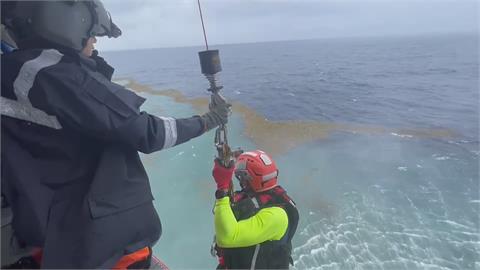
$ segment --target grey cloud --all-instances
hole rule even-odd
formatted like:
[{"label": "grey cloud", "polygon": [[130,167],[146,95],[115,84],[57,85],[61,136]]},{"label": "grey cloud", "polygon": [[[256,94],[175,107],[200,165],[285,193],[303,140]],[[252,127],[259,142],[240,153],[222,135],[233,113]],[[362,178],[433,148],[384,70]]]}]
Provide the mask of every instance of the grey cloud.
[{"label": "grey cloud", "polygon": [[[473,0],[446,1],[442,0],[406,0],[361,1],[345,0],[329,1],[299,0],[294,1],[274,0],[201,0],[205,20],[210,43],[232,43],[330,37],[403,35],[429,33],[471,32],[478,31],[478,2]],[[111,11],[114,21],[122,28],[124,35],[118,40],[101,40],[98,45],[103,49],[125,49],[133,47],[141,48],[201,45],[203,41],[196,0],[141,0],[131,1],[105,0],[105,6]]]}]

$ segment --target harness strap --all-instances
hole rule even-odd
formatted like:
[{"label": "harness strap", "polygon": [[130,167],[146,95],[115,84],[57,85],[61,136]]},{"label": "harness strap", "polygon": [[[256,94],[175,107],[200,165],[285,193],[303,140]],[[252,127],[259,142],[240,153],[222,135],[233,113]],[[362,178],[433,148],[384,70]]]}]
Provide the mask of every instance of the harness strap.
[{"label": "harness strap", "polygon": [[260,244],[257,244],[255,248],[255,250],[252,258],[251,267],[250,269],[253,270],[255,269],[255,267],[258,255],[260,248]]},{"label": "harness strap", "polygon": [[151,255],[151,251],[149,247],[146,247],[126,255],[121,258],[113,268],[114,269],[127,269],[132,265],[140,262],[147,261]]},{"label": "harness strap", "polygon": [[259,209],[260,207],[259,203],[256,197],[252,197],[251,200],[253,203],[256,209]]}]

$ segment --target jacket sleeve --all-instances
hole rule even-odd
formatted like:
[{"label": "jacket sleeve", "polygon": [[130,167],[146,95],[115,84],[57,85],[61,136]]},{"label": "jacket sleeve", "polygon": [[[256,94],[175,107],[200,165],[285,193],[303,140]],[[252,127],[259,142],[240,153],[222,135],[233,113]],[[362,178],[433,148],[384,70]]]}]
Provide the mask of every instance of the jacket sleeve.
[{"label": "jacket sleeve", "polygon": [[230,200],[227,196],[216,201],[214,212],[214,218],[216,238],[217,243],[220,247],[227,248],[247,247],[271,240],[280,240],[286,232],[288,225],[288,217],[284,209],[277,207],[271,207],[262,209],[255,215],[245,220],[237,221],[230,206]]},{"label": "jacket sleeve", "polygon": [[[107,81],[100,81],[85,74],[78,70],[70,70],[57,67],[55,69],[42,71],[37,78],[30,94],[36,96],[30,100],[35,100],[37,104],[33,105],[49,114],[56,116],[63,127],[72,129],[91,137],[109,142],[116,142],[128,145],[144,153],[149,153],[174,146],[185,142],[203,133],[203,123],[199,116],[194,116],[189,118],[177,119],[170,117],[158,117],[139,110],[140,105],[144,102],[143,98],[120,85]],[[81,75],[72,76],[76,72]]]}]

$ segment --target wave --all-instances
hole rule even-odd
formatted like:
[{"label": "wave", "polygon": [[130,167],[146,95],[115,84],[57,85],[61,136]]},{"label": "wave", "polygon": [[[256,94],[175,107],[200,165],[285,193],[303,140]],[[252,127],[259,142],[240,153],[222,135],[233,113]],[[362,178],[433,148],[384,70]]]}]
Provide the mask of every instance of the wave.
[{"label": "wave", "polygon": [[[461,218],[455,220],[449,219],[437,219],[423,208],[434,209],[447,207],[439,194],[407,194],[400,191],[394,191],[384,194],[380,185],[373,185],[369,195],[363,195],[356,192],[348,192],[344,197],[345,202],[344,206],[333,220],[323,218],[306,226],[302,231],[303,235],[307,239],[304,243],[294,248],[293,256],[296,269],[473,269],[478,263],[477,255],[480,247],[478,228],[473,223],[470,227],[468,220]],[[390,201],[396,201],[391,205],[404,205],[398,208],[376,203],[379,198]],[[422,204],[422,209],[418,208],[418,204]]]}]

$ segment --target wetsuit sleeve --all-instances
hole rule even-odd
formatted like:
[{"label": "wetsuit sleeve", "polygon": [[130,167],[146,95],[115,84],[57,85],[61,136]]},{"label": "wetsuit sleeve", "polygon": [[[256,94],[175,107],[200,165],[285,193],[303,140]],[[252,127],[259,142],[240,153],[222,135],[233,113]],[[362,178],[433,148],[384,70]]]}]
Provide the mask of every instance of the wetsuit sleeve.
[{"label": "wetsuit sleeve", "polygon": [[230,200],[227,196],[216,201],[214,212],[214,218],[216,238],[217,244],[221,247],[228,248],[245,247],[255,245],[270,240],[280,240],[287,230],[288,224],[288,217],[285,211],[279,207],[271,207],[262,209],[255,215],[245,220],[237,221],[230,206]]},{"label": "wetsuit sleeve", "polygon": [[202,134],[204,129],[202,119],[198,116],[187,118],[177,119],[170,117],[158,117],[145,112],[140,112],[139,107],[145,100],[122,86],[109,82],[101,82],[85,75],[80,85],[71,75],[79,70],[62,71],[59,67],[54,70],[45,70],[40,73],[30,94],[36,96],[30,99],[37,102],[33,105],[51,115],[55,115],[63,127],[72,129],[80,134],[109,142],[116,142],[124,144],[144,153],[149,153],[174,146],[185,142]]}]

